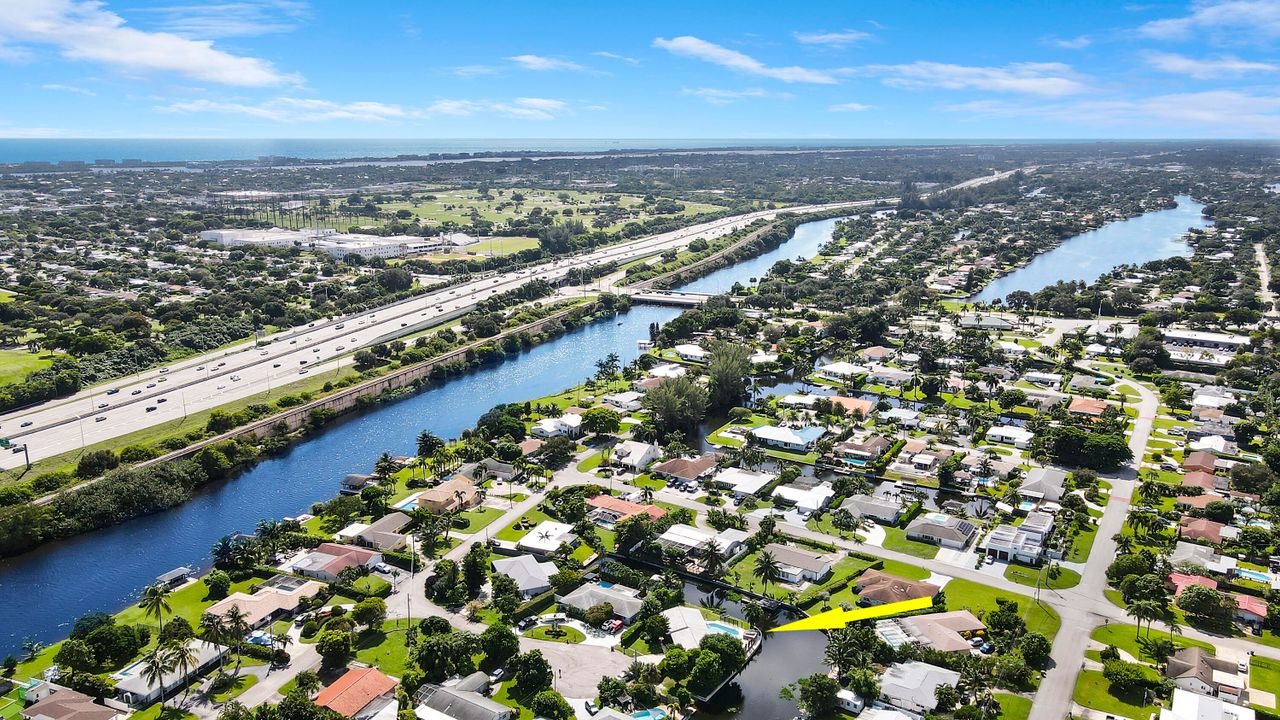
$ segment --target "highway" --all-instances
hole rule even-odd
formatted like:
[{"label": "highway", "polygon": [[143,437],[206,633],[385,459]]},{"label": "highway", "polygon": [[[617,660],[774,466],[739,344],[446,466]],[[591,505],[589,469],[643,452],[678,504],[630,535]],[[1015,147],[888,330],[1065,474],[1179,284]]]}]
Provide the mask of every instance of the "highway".
[{"label": "highway", "polygon": [[[77,449],[266,392],[309,376],[338,369],[357,350],[447,322],[474,309],[478,302],[537,279],[557,283],[609,262],[621,264],[684,246],[696,239],[713,239],[783,212],[805,213],[873,205],[876,201],[859,201],[758,211],[612,245],[589,253],[564,258],[525,269],[487,275],[465,283],[362,313],[323,321],[285,331],[84,390],[74,395],[0,416],[0,437],[8,437],[15,446],[27,445],[31,462]],[[23,452],[0,450],[0,469],[23,465]]]}]

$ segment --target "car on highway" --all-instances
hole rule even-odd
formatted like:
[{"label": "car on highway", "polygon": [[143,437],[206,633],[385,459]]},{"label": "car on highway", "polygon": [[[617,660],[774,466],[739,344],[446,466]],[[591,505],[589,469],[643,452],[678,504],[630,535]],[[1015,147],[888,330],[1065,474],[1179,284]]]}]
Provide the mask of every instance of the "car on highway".
[{"label": "car on highway", "polygon": [[299,371],[299,374],[307,374],[309,371],[305,368],[304,368]]},{"label": "car on highway", "polygon": [[320,348],[313,348],[312,352],[314,353],[318,353],[320,352]]},{"label": "car on highway", "polygon": [[101,403],[97,405],[98,410],[99,409],[106,409],[109,405],[106,403]]},{"label": "car on highway", "polygon": [[113,395],[118,393],[119,392],[119,388],[111,388],[106,391],[107,396],[108,395]]},{"label": "car on highway", "polygon": [[156,387],[156,383],[150,383],[146,385],[146,388],[149,389]]},{"label": "car on highway", "polygon": [[201,365],[196,368],[197,371],[201,371],[205,370],[206,366],[205,365]]},{"label": "car on highway", "polygon": [[28,427],[32,425],[33,425],[33,421],[25,421],[20,424],[20,427]]},{"label": "car on highway", "polygon": [[310,361],[303,359],[305,360],[300,360],[299,363],[301,365],[305,365]]},{"label": "car on highway", "polygon": [[170,368],[162,368],[158,371],[162,374],[166,374],[170,372]]},{"label": "car on highway", "polygon": [[402,322],[401,324],[400,322],[400,327],[406,327],[408,323],[404,322]]},{"label": "car on highway", "polygon": [[341,351],[345,350],[345,346],[337,346],[336,349],[336,351]]},{"label": "car on highway", "polygon": [[143,391],[139,389],[136,389],[131,392],[132,396],[140,395]]},{"label": "car on highway", "polygon": [[295,340],[291,340],[289,344],[292,345],[298,344],[296,338]]},{"label": "car on highway", "polygon": [[281,363],[275,363],[271,366],[274,368],[278,368],[281,367]]},{"label": "car on highway", "polygon": [[262,356],[265,356],[269,354],[269,352],[268,350],[264,350],[259,353],[261,357]]},{"label": "car on highway", "polygon": [[339,324],[335,326],[335,330],[342,330],[345,326],[345,324]]},{"label": "car on highway", "polygon": [[240,376],[236,375],[232,375],[230,378],[233,382],[237,382],[241,379]]},{"label": "car on highway", "polygon": [[159,383],[163,383],[167,381],[167,378],[165,378],[161,377],[163,378],[158,378],[157,381]]},{"label": "car on highway", "polygon": [[224,360],[223,362],[219,362],[216,366],[217,367],[222,367],[226,365],[226,363]]},{"label": "car on highway", "polygon": [[[95,422],[101,422],[106,420],[107,419],[105,415],[101,415],[96,417],[95,418]],[[153,407],[149,409],[154,409],[154,407]]]},{"label": "car on highway", "polygon": [[215,388],[218,390],[223,390],[227,387],[226,386],[225,384],[220,384]]},{"label": "car on highway", "polygon": [[[152,405],[154,406],[147,406],[146,408],[146,412],[152,412],[156,410],[157,406]],[[104,419],[106,418],[101,418]]]},{"label": "car on highway", "polygon": [[158,403],[163,403],[167,402],[167,399],[165,398],[159,398],[155,401]]}]

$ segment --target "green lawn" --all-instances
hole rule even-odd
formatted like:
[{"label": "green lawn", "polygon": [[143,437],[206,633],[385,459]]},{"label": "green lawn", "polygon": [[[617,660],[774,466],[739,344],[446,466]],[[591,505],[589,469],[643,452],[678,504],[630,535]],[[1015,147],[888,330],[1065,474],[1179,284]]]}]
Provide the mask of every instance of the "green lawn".
[{"label": "green lawn", "polygon": [[931,575],[930,571],[920,567],[892,560],[883,560],[883,571],[903,578],[915,580],[923,580]]},{"label": "green lawn", "polygon": [[551,634],[553,631],[551,626],[538,626],[524,633],[525,637],[541,640],[573,644],[579,643],[585,640],[585,635],[580,631],[575,628],[567,626],[561,626],[558,630],[558,634]]},{"label": "green lawn", "polygon": [[963,579],[954,579],[947,584],[944,590],[947,610],[968,609],[981,618],[987,612],[996,609],[996,599],[1001,598],[1018,602],[1020,613],[1029,631],[1040,632],[1052,641],[1062,622],[1056,611],[1046,605],[1037,604],[1031,597],[1004,592]]},{"label": "green lawn", "polygon": [[515,692],[514,681],[509,681],[500,685],[494,692],[492,699],[500,704],[517,709],[517,714],[512,717],[511,720],[533,720],[534,714],[527,708],[521,705],[517,697],[511,694]]},{"label": "green lawn", "polygon": [[[189,584],[171,593],[168,598],[171,612],[165,613],[165,620],[175,616],[185,618],[193,627],[197,625],[205,610],[217,600],[208,597],[207,590],[202,580]],[[158,627],[154,618],[147,616],[141,608],[135,605],[127,608],[116,615],[117,620],[123,624],[145,624],[155,629]],[[251,587],[265,580],[266,576],[252,578],[231,584],[229,593],[240,591],[248,593]]]},{"label": "green lawn", "polygon": [[222,703],[232,699],[240,695],[245,691],[256,684],[259,679],[256,675],[250,674],[244,674],[236,676],[232,685],[220,692],[216,693],[212,696],[214,702]]},{"label": "green lawn", "polygon": [[[1159,631],[1149,632],[1145,629],[1137,636],[1137,626],[1126,624],[1117,624],[1113,623],[1096,628],[1090,638],[1104,645],[1112,645],[1145,662],[1154,662],[1153,658],[1146,654],[1142,647],[1142,641],[1149,637],[1153,639],[1169,639],[1168,633]],[[1212,652],[1214,648],[1208,643],[1174,635],[1172,639],[1176,647],[1199,647]]]},{"label": "green lawn", "polygon": [[630,484],[640,488],[647,488],[655,490],[659,490],[666,487],[666,482],[660,479],[652,477],[646,473],[636,477]]},{"label": "green lawn", "polygon": [[994,697],[1000,705],[1001,711],[998,720],[1025,720],[1029,715],[1032,704],[1031,700],[1022,696],[995,692]]},{"label": "green lawn", "polygon": [[1074,693],[1074,701],[1086,707],[1106,713],[1141,720],[1145,720],[1160,709],[1157,704],[1143,704],[1143,695],[1141,691],[1119,694],[1112,691],[1111,683],[1104,678],[1101,671],[1085,669],[1081,671]]},{"label": "green lawn", "polygon": [[185,720],[196,718],[193,714],[178,709],[173,707],[164,706],[162,714],[162,708],[160,703],[156,703],[146,709],[136,712],[130,716],[130,720],[159,720],[161,717],[164,720]]},{"label": "green lawn", "polygon": [[6,385],[20,382],[30,373],[50,366],[57,355],[46,353],[32,353],[25,349],[2,349],[0,353],[0,385]]},{"label": "green lawn", "polygon": [[[1251,660],[1250,671],[1250,686],[1269,690],[1273,692],[1280,692],[1280,660],[1273,659],[1255,655]],[[1279,702],[1273,707],[1280,707]]]},{"label": "green lawn", "polygon": [[581,472],[589,472],[599,467],[603,459],[603,452],[597,452],[593,453],[577,465],[577,470]]},{"label": "green lawn", "polygon": [[379,630],[367,629],[358,634],[353,643],[357,660],[378,668],[387,674],[397,678],[402,677],[409,665],[408,650],[405,644],[405,631],[409,621],[402,619],[384,622]]},{"label": "green lawn", "polygon": [[1059,573],[1057,578],[1051,579],[1048,572],[1043,568],[1032,568],[1010,563],[1004,573],[1005,578],[1014,582],[1034,588],[1039,580],[1041,587],[1052,589],[1061,589],[1073,587],[1079,584],[1081,577],[1076,571],[1066,568],[1058,568]]},{"label": "green lawn", "polygon": [[381,595],[389,589],[390,585],[387,581],[377,576],[370,575],[359,578],[354,584],[357,589],[371,595]]},{"label": "green lawn", "polygon": [[1086,527],[1084,526],[1074,539],[1065,559],[1071,562],[1087,562],[1088,558],[1097,535],[1097,526],[1091,524]]},{"label": "green lawn", "polygon": [[552,520],[550,516],[535,507],[495,535],[497,539],[514,542],[521,539],[536,526],[543,521]]},{"label": "green lawn", "polygon": [[479,507],[460,513],[460,517],[465,518],[469,524],[464,528],[456,529],[455,532],[466,534],[473,534],[483,529],[498,519],[504,514],[502,510],[488,507]]},{"label": "green lawn", "polygon": [[900,552],[924,559],[930,559],[935,558],[939,550],[939,546],[929,543],[911,540],[906,538],[905,529],[894,527],[885,527],[886,534],[883,544],[884,549]]}]

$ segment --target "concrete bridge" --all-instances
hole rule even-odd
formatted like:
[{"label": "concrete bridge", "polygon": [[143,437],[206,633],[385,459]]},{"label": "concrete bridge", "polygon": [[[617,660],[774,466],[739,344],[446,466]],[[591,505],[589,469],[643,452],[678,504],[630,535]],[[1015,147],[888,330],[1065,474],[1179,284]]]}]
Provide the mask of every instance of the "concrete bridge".
[{"label": "concrete bridge", "polygon": [[684,307],[690,307],[700,305],[708,301],[713,295],[704,293],[652,290],[629,293],[632,301],[638,303]]}]

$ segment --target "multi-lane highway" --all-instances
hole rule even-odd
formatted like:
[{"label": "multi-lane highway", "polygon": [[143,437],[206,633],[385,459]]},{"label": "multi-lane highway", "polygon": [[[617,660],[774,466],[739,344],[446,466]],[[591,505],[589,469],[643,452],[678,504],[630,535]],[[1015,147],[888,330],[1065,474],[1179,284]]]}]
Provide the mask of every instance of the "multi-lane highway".
[{"label": "multi-lane highway", "polygon": [[[314,323],[190,359],[82,391],[73,396],[0,416],[0,434],[17,446],[26,445],[32,461],[67,452],[268,391],[311,375],[334,370],[358,349],[444,323],[474,308],[480,301],[538,279],[573,282],[573,275],[610,262],[621,264],[687,245],[691,240],[716,238],[762,219],[771,219],[784,210],[767,210],[717,220],[666,233],[616,244],[590,253],[565,258],[521,270],[488,275],[452,287],[363,313]],[[790,212],[809,212],[873,204],[869,201],[786,208]],[[23,452],[0,452],[0,467],[16,467],[24,462]]]}]

